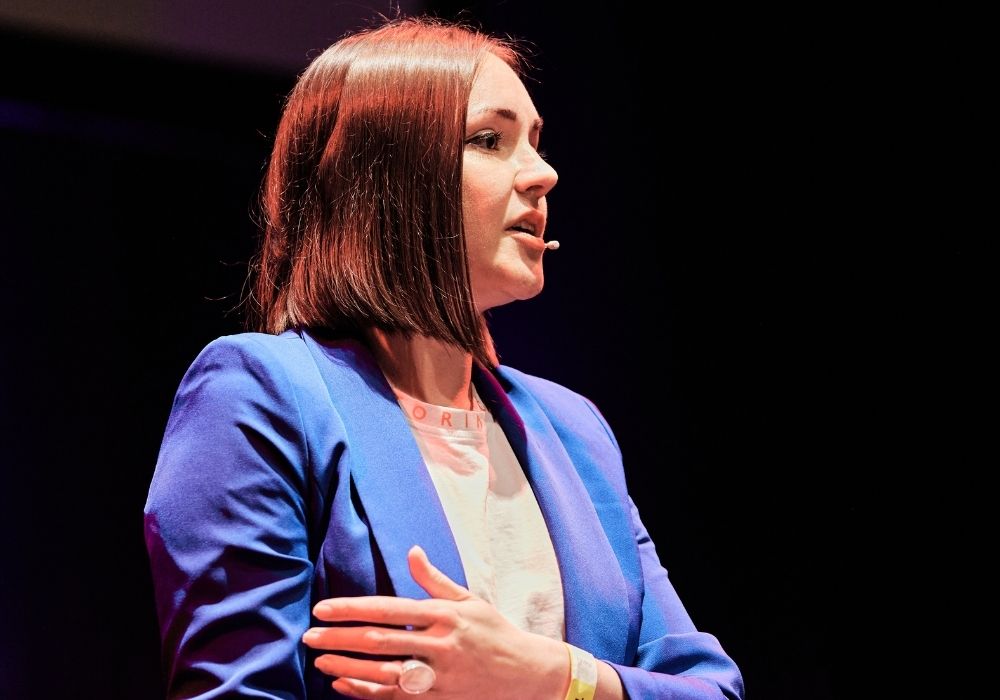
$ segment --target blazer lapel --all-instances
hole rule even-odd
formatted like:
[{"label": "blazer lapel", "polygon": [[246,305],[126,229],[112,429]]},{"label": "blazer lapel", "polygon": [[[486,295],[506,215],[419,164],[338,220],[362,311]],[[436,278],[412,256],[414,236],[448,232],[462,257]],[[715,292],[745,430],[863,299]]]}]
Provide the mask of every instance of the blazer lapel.
[{"label": "blazer lapel", "polygon": [[491,373],[478,368],[474,376],[479,393],[501,425],[531,484],[548,527],[560,568],[564,594],[566,641],[611,660],[625,659],[630,634],[629,591],[614,551],[605,533],[586,488],[550,421],[532,396],[517,384],[504,379],[503,387]]},{"label": "blazer lapel", "polygon": [[[397,596],[426,599],[429,595],[411,579],[405,555],[412,545],[419,544],[436,567],[460,585],[467,586],[461,559],[437,493],[406,420],[391,389],[367,348],[357,341],[322,342],[305,333],[301,334],[314,356],[344,429],[352,477]],[[553,543],[562,578],[567,641],[610,660],[624,659],[629,633],[629,592],[614,552],[603,529],[586,488],[547,416],[529,393],[512,381],[503,387],[491,373],[477,366],[473,376],[477,389],[505,433],[534,490]]]},{"label": "blazer lapel", "polygon": [[423,548],[432,564],[460,585],[467,586],[459,553],[436,491],[405,417],[391,388],[367,348],[357,341],[321,342],[303,332],[303,337],[311,349],[346,432],[345,443],[349,452],[351,473],[371,529],[397,595],[412,598],[430,597],[411,577],[405,555],[415,543]]}]

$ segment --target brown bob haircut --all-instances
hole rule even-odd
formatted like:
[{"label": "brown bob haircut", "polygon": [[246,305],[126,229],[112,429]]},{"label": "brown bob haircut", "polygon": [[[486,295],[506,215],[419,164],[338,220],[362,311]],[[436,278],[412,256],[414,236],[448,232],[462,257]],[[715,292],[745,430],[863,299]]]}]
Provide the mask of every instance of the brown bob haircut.
[{"label": "brown bob haircut", "polygon": [[488,53],[498,56],[520,74],[524,58],[513,42],[490,36],[464,25],[428,17],[393,19],[342,38],[311,62],[287,97],[260,196],[263,236],[254,264],[250,303],[254,329],[275,334],[293,328],[307,328],[326,336],[363,338],[366,328],[430,336],[459,346],[490,368],[498,364],[486,321],[475,307],[471,289],[462,216],[462,163],[468,100],[477,69]]}]

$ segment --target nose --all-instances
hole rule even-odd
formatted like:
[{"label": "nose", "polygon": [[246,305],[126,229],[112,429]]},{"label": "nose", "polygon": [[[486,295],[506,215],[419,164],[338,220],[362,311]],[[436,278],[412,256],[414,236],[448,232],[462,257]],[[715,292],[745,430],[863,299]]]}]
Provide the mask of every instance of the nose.
[{"label": "nose", "polygon": [[532,148],[526,156],[515,178],[515,189],[520,193],[528,194],[537,199],[545,196],[556,184],[558,180],[558,175],[555,169],[541,157],[541,155]]}]

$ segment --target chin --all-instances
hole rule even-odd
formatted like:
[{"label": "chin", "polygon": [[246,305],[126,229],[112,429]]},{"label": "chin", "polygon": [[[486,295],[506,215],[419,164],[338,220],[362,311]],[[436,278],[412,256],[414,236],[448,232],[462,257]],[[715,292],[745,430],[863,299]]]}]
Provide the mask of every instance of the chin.
[{"label": "chin", "polygon": [[539,275],[531,280],[522,280],[515,286],[508,285],[502,292],[489,294],[475,294],[475,299],[486,299],[483,303],[477,301],[476,305],[480,312],[508,304],[515,301],[522,301],[530,299],[540,294],[544,285],[543,276]]},{"label": "chin", "polygon": [[537,283],[530,289],[527,295],[523,299],[529,299],[534,297],[540,294],[544,287],[544,278],[540,273],[537,279]]},{"label": "chin", "polygon": [[539,280],[538,284],[522,289],[518,295],[511,300],[523,301],[531,299],[539,295],[543,289],[543,282]]},{"label": "chin", "polygon": [[542,291],[544,284],[544,275],[541,260],[534,264],[519,268],[509,279],[507,288],[515,299],[522,300],[529,299],[537,295]]}]

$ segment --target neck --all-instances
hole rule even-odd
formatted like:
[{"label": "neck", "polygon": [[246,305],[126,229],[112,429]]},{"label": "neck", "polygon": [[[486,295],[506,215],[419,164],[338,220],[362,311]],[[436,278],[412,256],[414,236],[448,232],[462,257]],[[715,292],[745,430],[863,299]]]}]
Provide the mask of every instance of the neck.
[{"label": "neck", "polygon": [[471,378],[473,358],[471,354],[455,346],[436,339],[415,335],[407,338],[401,334],[372,330],[368,334],[369,345],[381,369],[389,383],[396,389],[426,403],[468,410],[472,408],[472,387]]}]

